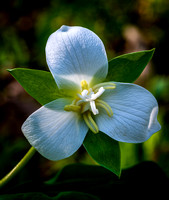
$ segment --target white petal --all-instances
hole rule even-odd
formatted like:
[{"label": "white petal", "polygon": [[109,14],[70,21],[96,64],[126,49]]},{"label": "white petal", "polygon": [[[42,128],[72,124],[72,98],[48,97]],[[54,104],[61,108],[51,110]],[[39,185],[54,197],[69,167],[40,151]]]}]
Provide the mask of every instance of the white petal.
[{"label": "white petal", "polygon": [[[95,84],[101,81],[106,77],[108,69],[108,64],[107,57],[103,43],[97,35],[88,29],[76,26],[72,27],[67,26],[63,26],[52,34],[49,38],[46,45],[46,55],[47,63],[51,72],[52,73],[57,84],[59,88],[68,88],[72,89],[77,84],[79,88],[81,80],[86,80],[90,84],[91,80]],[[95,77],[94,82],[92,79],[94,75]]]},{"label": "white petal", "polygon": [[70,104],[70,101],[63,99],[58,99],[51,102],[42,107],[31,115],[28,118],[24,123],[22,127],[22,131],[32,146],[34,146],[37,151],[45,157],[51,160],[59,160],[71,156],[81,145],[88,130],[87,126],[77,113],[73,112],[67,112],[63,110],[63,109],[66,104]]},{"label": "white petal", "polygon": [[158,105],[156,100],[150,92],[143,88],[139,86],[134,84],[120,83],[115,83],[117,87],[113,90],[106,90],[100,98],[111,106],[113,112],[113,116],[109,117],[104,111],[99,110],[100,114],[96,116],[96,121],[100,130],[108,135],[114,139],[119,141],[133,143],[138,143],[143,142],[150,138],[152,134],[160,130],[161,127],[157,120],[158,109]]}]

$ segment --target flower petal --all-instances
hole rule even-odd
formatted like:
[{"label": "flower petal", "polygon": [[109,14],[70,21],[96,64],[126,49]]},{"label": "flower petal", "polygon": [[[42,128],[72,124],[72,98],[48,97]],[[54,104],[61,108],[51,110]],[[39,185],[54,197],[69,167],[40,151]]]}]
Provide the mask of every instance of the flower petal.
[{"label": "flower petal", "polygon": [[96,121],[100,130],[108,135],[114,139],[119,141],[133,143],[138,143],[143,142],[150,138],[152,134],[160,130],[161,127],[157,120],[158,109],[158,105],[156,100],[150,92],[143,88],[139,86],[134,84],[122,83],[115,83],[117,87],[113,90],[106,90],[104,94],[100,98],[110,105],[114,114],[111,118],[103,111],[100,110],[100,115],[96,116]]},{"label": "flower petal", "polygon": [[[88,29],[76,26],[72,27],[67,26],[63,26],[52,34],[49,38],[46,45],[46,55],[47,63],[52,74],[59,88],[65,88],[73,89],[77,84],[79,88],[81,80],[86,80],[90,84],[91,80],[93,84],[95,84],[101,81],[106,78],[108,70],[108,62],[107,57],[103,43],[97,35]],[[93,76],[96,78],[92,81]]]},{"label": "flower petal", "polygon": [[82,144],[88,130],[87,126],[77,113],[73,112],[68,112],[64,111],[64,105],[72,103],[68,100],[64,99],[58,99],[51,102],[42,107],[31,115],[28,118],[24,123],[22,127],[22,130],[25,136],[28,140],[32,146],[34,146],[37,151],[45,157],[51,160],[59,160],[71,156]]}]

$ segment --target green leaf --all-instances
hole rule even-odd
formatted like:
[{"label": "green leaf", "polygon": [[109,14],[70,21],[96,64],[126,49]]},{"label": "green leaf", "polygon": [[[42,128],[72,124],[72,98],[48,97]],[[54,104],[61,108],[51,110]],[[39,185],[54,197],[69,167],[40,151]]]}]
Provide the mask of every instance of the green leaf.
[{"label": "green leaf", "polygon": [[109,68],[108,75],[105,81],[129,82],[128,83],[134,82],[137,79],[144,69],[148,63],[151,59],[155,50],[156,49],[151,49],[153,50],[148,50],[137,52],[126,54],[116,57],[109,61]]},{"label": "green leaf", "polygon": [[63,95],[59,90],[50,72],[40,70],[36,70],[21,68],[15,68],[17,69],[12,69],[8,70],[11,74],[22,86],[28,93],[42,105],[46,104],[58,98],[61,98]]},{"label": "green leaf", "polygon": [[119,143],[111,138],[105,134],[101,132],[94,134],[90,131],[89,131],[85,139],[83,144],[87,151],[95,161],[99,163],[102,166],[108,169],[114,173],[118,176],[120,176],[121,172],[120,159],[120,150]]}]

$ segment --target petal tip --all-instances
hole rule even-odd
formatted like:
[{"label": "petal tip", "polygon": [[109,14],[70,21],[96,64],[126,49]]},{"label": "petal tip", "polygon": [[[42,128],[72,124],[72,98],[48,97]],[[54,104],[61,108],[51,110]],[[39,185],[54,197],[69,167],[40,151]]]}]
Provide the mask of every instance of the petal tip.
[{"label": "petal tip", "polygon": [[67,32],[69,30],[69,26],[63,25],[62,25],[60,29],[61,32]]}]

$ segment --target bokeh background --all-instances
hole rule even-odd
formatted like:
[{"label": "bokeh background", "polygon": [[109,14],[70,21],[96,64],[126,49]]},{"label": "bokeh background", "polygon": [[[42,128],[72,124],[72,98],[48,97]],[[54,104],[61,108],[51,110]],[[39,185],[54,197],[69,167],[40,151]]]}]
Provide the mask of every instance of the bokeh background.
[{"label": "bokeh background", "polygon": [[[142,144],[127,144],[121,143],[122,159],[122,168],[130,167],[144,160],[156,161],[169,177],[169,69],[168,57],[169,51],[169,0],[86,0],[82,1],[78,0],[51,0],[45,1],[25,0],[6,0],[1,2],[0,9],[0,177],[3,177],[8,171],[12,169],[28,150],[31,147],[21,132],[21,126],[25,119],[34,111],[40,107],[39,103],[29,96],[20,85],[6,70],[19,67],[35,69],[48,70],[45,58],[45,47],[47,39],[51,33],[58,29],[62,25],[76,25],[88,28],[95,32],[102,40],[105,46],[109,60],[114,57],[122,54],[146,49],[157,48],[152,60],[148,65],[136,83],[146,88],[154,94],[158,101],[159,105],[159,113],[158,118],[163,128],[146,142]],[[58,162],[48,161],[37,153],[32,159],[24,170],[22,170],[15,180],[39,179],[46,180],[51,177],[60,169],[67,164],[79,162],[89,164],[96,164],[86,152],[82,146],[78,152],[69,158]]]}]

